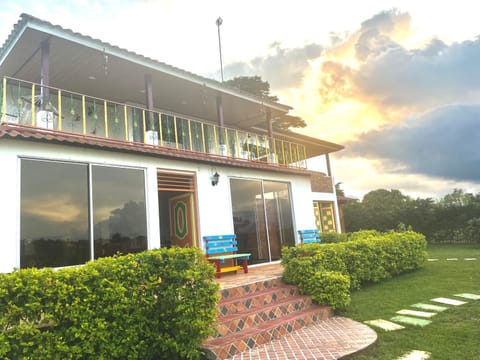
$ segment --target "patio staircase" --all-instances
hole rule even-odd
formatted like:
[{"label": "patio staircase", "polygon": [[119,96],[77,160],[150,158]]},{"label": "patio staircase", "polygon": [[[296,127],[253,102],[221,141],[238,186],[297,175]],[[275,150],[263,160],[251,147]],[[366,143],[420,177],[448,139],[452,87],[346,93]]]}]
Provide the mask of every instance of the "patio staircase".
[{"label": "patio staircase", "polygon": [[206,341],[203,346],[209,353],[209,358],[226,359],[244,351],[269,342],[305,326],[315,323],[333,316],[332,310],[328,307],[313,305],[310,296],[300,295],[297,287],[284,284],[280,277],[265,280],[223,289],[221,291],[221,296],[218,306],[218,315],[216,328],[217,334]]}]

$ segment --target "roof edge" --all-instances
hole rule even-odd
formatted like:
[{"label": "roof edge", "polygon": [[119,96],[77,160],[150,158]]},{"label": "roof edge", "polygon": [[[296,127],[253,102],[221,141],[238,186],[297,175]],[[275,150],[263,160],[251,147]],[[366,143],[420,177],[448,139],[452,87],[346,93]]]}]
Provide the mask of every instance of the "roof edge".
[{"label": "roof edge", "polygon": [[126,49],[74,31],[41,19],[26,13],[22,13],[19,20],[14,26],[12,31],[0,49],[0,65],[8,54],[8,51],[25,30],[27,27],[69,40],[100,51],[104,51],[108,54],[134,62],[150,68],[154,70],[160,71],[178,78],[192,82],[198,85],[205,86],[214,91],[217,91],[265,106],[281,112],[287,113],[293,108],[287,105],[261,98],[253,94],[226,86],[220,82],[213,79],[207,78],[148,57]]}]

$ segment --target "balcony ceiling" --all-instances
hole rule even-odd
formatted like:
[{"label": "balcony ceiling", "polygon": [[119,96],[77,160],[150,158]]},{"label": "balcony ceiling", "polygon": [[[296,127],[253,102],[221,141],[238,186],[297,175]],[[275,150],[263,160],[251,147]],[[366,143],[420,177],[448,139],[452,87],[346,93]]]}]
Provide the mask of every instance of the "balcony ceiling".
[{"label": "balcony ceiling", "polygon": [[[33,82],[40,83],[41,67],[41,42],[49,38],[50,45],[49,82],[50,86],[122,103],[126,102],[146,107],[145,82],[145,74],[151,74],[154,100],[154,105],[157,110],[173,112],[217,123],[216,96],[221,95],[223,103],[225,125],[248,128],[253,125],[265,127],[265,106],[269,107],[273,117],[286,113],[290,107],[279,104],[270,105],[262,103],[260,99],[245,94],[242,98],[233,90],[222,91],[223,85],[215,81],[197,76],[99,41],[65,30],[58,32],[59,27],[54,27],[55,32],[46,32],[26,26],[9,51],[8,56],[0,66],[0,74]],[[161,71],[157,67],[168,67],[167,71]],[[134,62],[136,56],[141,60]]]}]

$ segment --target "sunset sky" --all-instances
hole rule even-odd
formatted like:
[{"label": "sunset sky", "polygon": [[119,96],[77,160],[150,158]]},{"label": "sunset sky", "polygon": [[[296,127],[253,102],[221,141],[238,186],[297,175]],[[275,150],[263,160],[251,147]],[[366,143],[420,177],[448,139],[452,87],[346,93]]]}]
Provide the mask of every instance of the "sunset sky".
[{"label": "sunset sky", "polygon": [[6,39],[18,17],[23,12],[198,74],[219,79],[219,59],[216,20],[220,15],[224,21],[221,27],[223,59],[226,79],[242,75],[259,75],[271,84],[271,92],[279,97],[282,103],[294,106],[293,114],[303,117],[309,126],[299,132],[344,145],[346,149],[331,157],[336,182],[340,182],[348,195],[360,198],[368,191],[380,188],[397,189],[413,197],[440,197],[456,188],[480,193],[480,30],[478,19],[480,8],[475,1],[460,0],[446,2],[382,0],[320,2],[303,0],[289,1],[233,1],[89,0],[62,1],[46,0],[3,0],[0,15],[0,42]]}]

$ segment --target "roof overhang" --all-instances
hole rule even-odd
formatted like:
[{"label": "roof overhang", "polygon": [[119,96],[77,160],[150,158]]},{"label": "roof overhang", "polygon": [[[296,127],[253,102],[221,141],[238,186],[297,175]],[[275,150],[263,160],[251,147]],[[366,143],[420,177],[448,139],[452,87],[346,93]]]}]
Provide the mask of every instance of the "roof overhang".
[{"label": "roof overhang", "polygon": [[121,152],[138,155],[169,159],[179,161],[196,162],[254,169],[283,173],[302,175],[310,175],[312,172],[304,168],[283,166],[262,161],[254,161],[192,151],[187,151],[168,147],[151,145],[142,143],[130,142],[111,138],[107,139],[93,135],[84,135],[76,133],[66,132],[62,132],[46,129],[41,129],[25,125],[11,124],[0,124],[0,141],[6,139],[37,142],[97,149],[97,150]]},{"label": "roof overhang", "polygon": [[50,44],[49,86],[77,92],[104,99],[141,105],[146,104],[145,85],[145,75],[150,74],[152,78],[154,101],[155,108],[213,122],[217,122],[217,97],[221,95],[223,106],[225,125],[242,127],[242,124],[265,126],[265,113],[268,108],[273,118],[287,113],[291,108],[280,103],[272,102],[226,86],[219,82],[191,73],[99,40],[77,33],[23,13],[20,19],[0,51],[0,75],[40,83],[41,67],[41,43],[48,39]]}]

